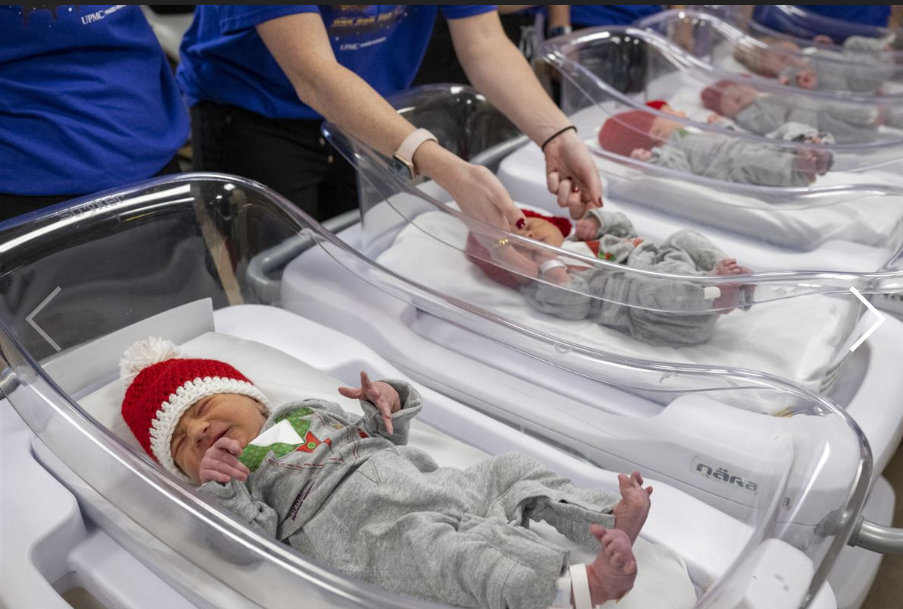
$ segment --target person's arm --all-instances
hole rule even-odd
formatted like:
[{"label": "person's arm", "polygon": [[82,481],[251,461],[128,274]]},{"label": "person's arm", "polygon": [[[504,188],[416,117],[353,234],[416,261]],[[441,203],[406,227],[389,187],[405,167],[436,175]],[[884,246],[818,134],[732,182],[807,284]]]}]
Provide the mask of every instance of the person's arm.
[{"label": "person's arm", "polygon": [[537,5],[498,5],[498,11],[500,15],[504,15],[513,14],[525,10],[532,8]]},{"label": "person's arm", "polygon": [[570,9],[570,5],[548,5],[549,25],[549,30],[556,28],[571,27]]},{"label": "person's arm", "polygon": [[403,118],[365,81],[356,74],[338,63],[332,50],[325,26],[319,13],[302,13],[265,21],[255,27],[269,50],[294,87],[300,99],[327,119],[390,158],[405,139],[416,128]]},{"label": "person's arm", "polygon": [[560,207],[568,207],[573,218],[582,218],[588,208],[602,206],[602,187],[597,168],[587,147],[573,129],[563,131],[571,122],[557,107],[544,90],[525,59],[504,34],[497,13],[492,12],[448,21],[457,56],[470,81],[480,91],[535,143],[541,145],[558,133],[545,147],[547,182],[550,191],[557,195]]},{"label": "person's arm", "polygon": [[[267,47],[294,87],[300,99],[331,122],[388,157],[392,156],[415,127],[397,113],[388,102],[358,75],[339,64],[332,50],[325,26],[319,13],[302,13],[276,18],[257,25],[256,29]],[[450,194],[466,214],[510,232],[525,218],[496,177],[485,167],[470,164],[433,142],[426,142],[417,149],[413,159],[417,171],[432,178]],[[536,266],[509,248],[499,248],[498,255],[525,275],[536,276]]]}]

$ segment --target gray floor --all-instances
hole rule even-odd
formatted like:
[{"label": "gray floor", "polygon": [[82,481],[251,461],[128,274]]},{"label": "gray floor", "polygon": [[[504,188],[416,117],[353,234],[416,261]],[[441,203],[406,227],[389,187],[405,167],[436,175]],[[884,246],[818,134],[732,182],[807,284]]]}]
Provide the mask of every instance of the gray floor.
[{"label": "gray floor", "polygon": [[[864,604],[862,609],[903,609],[903,557],[885,557],[872,589]],[[894,517],[894,526],[903,528],[903,448],[900,448],[884,473],[885,478],[890,482],[896,495],[896,503]]]}]

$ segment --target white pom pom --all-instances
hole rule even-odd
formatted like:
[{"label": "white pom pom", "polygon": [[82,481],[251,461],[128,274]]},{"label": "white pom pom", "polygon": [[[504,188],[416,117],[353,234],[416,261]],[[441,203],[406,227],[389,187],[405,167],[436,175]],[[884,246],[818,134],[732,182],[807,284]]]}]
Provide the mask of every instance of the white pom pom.
[{"label": "white pom pom", "polygon": [[154,364],[179,357],[181,352],[171,341],[156,337],[146,339],[136,342],[127,349],[120,361],[120,377],[126,390],[142,370]]}]

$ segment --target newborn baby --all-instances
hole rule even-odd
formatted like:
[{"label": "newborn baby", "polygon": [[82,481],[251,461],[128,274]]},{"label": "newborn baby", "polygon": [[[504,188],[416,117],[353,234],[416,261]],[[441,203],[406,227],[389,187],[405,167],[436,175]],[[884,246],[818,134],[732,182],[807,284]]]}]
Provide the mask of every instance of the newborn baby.
[{"label": "newborn baby", "polygon": [[[769,78],[776,78],[785,85],[812,90],[841,91],[874,94],[879,92],[885,81],[892,77],[894,70],[893,63],[880,55],[881,51],[892,49],[887,40],[851,35],[843,44],[841,53],[813,46],[802,51],[799,45],[791,41],[767,37],[760,39],[769,46],[764,48],[757,45],[738,46],[734,54],[735,58],[753,73]],[[816,37],[818,43],[822,37]]]},{"label": "newborn baby", "polygon": [[406,445],[411,421],[421,410],[421,397],[411,385],[400,381],[371,382],[362,371],[360,388],[340,388],[341,395],[361,400],[364,417],[346,413],[338,404],[318,399],[298,400],[271,410],[265,395],[233,366],[216,360],[182,359],[172,343],[152,338],[131,345],[121,363],[121,376],[127,388],[122,407],[123,417],[145,450],[173,475],[196,484],[239,519],[327,565],[395,591],[453,605],[494,609],[545,609],[566,604],[572,593],[569,578],[563,577],[570,554],[527,529],[530,520],[547,522],[568,538],[599,552],[592,564],[570,567],[585,570],[593,605],[620,598],[632,588],[637,568],[631,548],[649,512],[651,490],[637,473],[619,477],[620,498],[599,490],[579,488],[527,456],[512,454],[490,458],[465,470],[438,466],[429,454]]},{"label": "newborn baby", "polygon": [[[569,320],[589,319],[651,344],[674,346],[696,345],[710,339],[720,313],[729,313],[733,307],[746,306],[751,299],[752,289],[733,283],[703,287],[684,281],[637,275],[588,266],[578,259],[562,258],[539,248],[528,251],[540,268],[540,282],[525,278],[492,264],[489,251],[470,233],[466,249],[467,257],[493,281],[519,290],[530,304],[539,311]],[[528,221],[520,232],[524,237],[574,253],[622,264],[628,267],[672,274],[726,276],[750,273],[749,269],[740,266],[710,241],[695,231],[683,230],[671,235],[660,247],[639,237],[625,214],[592,208],[577,224],[575,234],[571,237],[571,224],[566,218],[546,216],[524,209]]]},{"label": "newborn baby", "polygon": [[632,110],[615,115],[604,122],[598,134],[600,146],[605,150],[655,165],[719,180],[773,187],[804,187],[815,181],[816,176],[825,174],[831,165],[831,152],[806,148],[790,151],[777,146],[749,143],[737,137],[705,132],[668,118],[640,110]]},{"label": "newborn baby", "polygon": [[709,117],[709,122],[730,128],[735,125],[742,129],[755,134],[782,139],[830,144],[835,143],[845,144],[874,142],[878,137],[880,125],[884,124],[903,129],[903,108],[805,99],[799,97],[789,100],[777,95],[761,93],[752,86],[729,80],[722,80],[704,89],[701,94],[703,105],[717,114]]}]

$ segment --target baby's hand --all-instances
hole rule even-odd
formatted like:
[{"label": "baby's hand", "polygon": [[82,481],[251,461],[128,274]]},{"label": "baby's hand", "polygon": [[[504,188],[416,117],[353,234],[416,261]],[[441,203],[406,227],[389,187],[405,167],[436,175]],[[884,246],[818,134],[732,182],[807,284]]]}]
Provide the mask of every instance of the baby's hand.
[{"label": "baby's hand", "polygon": [[207,449],[199,465],[199,477],[202,484],[212,480],[220,483],[227,484],[234,478],[244,482],[251,471],[236,458],[242,453],[242,446],[235,440],[226,437],[222,437]]},{"label": "baby's hand", "polygon": [[723,118],[722,116],[716,113],[711,113],[707,118],[707,123],[709,124],[713,124],[719,121]]},{"label": "baby's hand", "polygon": [[634,159],[647,162],[652,159],[652,153],[650,150],[638,148],[632,151],[630,157]]},{"label": "baby's hand", "polygon": [[810,90],[814,90],[816,85],[816,74],[811,70],[807,69],[800,72],[797,76],[797,83],[799,88]]},{"label": "baby's hand", "polygon": [[392,414],[400,410],[401,406],[400,396],[392,386],[384,382],[371,382],[366,373],[361,371],[361,387],[357,388],[343,387],[339,388],[339,393],[345,397],[353,399],[360,399],[368,401],[374,405],[381,414],[386,426],[387,432],[392,436],[393,430]]},{"label": "baby's hand", "polygon": [[570,280],[570,276],[566,268],[557,267],[552,269],[551,269],[542,275],[542,278],[557,285],[566,285]]},{"label": "baby's hand", "polygon": [[578,239],[582,241],[587,241],[595,239],[600,228],[600,220],[594,215],[590,215],[577,222],[575,234]]}]

